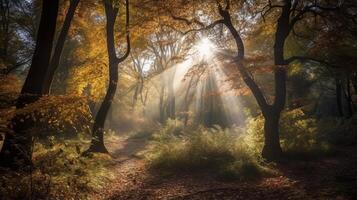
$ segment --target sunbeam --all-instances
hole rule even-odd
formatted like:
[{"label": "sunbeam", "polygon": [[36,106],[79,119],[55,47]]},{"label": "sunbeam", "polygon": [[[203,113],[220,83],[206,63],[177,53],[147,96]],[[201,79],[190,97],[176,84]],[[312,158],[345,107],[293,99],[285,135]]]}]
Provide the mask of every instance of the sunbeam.
[{"label": "sunbeam", "polygon": [[203,58],[201,59],[208,59],[212,58],[213,54],[214,54],[215,46],[211,41],[211,40],[205,37],[204,37],[196,44],[195,48],[200,56]]}]

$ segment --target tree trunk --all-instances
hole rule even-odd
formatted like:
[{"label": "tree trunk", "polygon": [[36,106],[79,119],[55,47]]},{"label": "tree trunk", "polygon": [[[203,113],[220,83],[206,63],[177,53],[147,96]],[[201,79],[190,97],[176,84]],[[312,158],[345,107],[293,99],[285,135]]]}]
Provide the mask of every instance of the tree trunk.
[{"label": "tree trunk", "polygon": [[70,5],[63,24],[60,34],[57,41],[51,61],[48,72],[46,76],[44,87],[44,90],[48,93],[49,93],[55,72],[57,69],[59,65],[66,38],[68,34],[75,11],[78,5],[80,0],[71,0]]},{"label": "tree trunk", "polygon": [[189,109],[191,101],[194,95],[192,94],[190,94],[191,88],[193,84],[194,78],[195,77],[191,77],[189,82],[188,85],[187,90],[186,90],[183,102],[183,116],[184,114],[183,118],[184,124],[186,127],[188,122],[189,116]]},{"label": "tree trunk", "polygon": [[347,92],[346,97],[348,109],[348,118],[351,118],[353,115],[353,109],[352,105],[353,103],[352,99],[351,86],[350,76],[348,75],[347,74],[346,87]]},{"label": "tree trunk", "polygon": [[340,117],[343,117],[344,116],[343,112],[342,101],[342,87],[341,80],[337,78],[335,79],[336,89],[336,99],[337,107]]},{"label": "tree trunk", "polygon": [[161,124],[165,123],[165,111],[164,113],[165,107],[164,97],[165,93],[165,87],[166,86],[162,85],[161,86],[160,92],[159,97],[160,95],[159,100],[159,120]]},{"label": "tree trunk", "polygon": [[267,115],[264,116],[265,120],[264,125],[264,134],[265,138],[264,145],[262,153],[263,158],[267,159],[269,161],[273,161],[278,160],[281,158],[282,154],[282,150],[280,146],[279,129],[279,121],[280,115],[281,114],[272,112]]},{"label": "tree trunk", "polygon": [[[27,104],[31,103],[37,100],[41,95],[46,94],[44,88],[44,80],[48,69],[56,26],[59,0],[43,0],[42,7],[41,19],[34,53],[29,71],[19,97],[16,104],[16,109],[21,109]],[[15,168],[23,166],[23,164],[31,164],[31,149],[32,137],[28,131],[32,127],[34,122],[31,118],[24,118],[26,116],[18,115],[13,118],[11,126],[14,131],[14,134],[7,134],[0,154],[0,165]]]},{"label": "tree trunk", "polygon": [[291,0],[287,0],[282,8],[282,11],[277,23],[276,34],[275,32],[274,55],[274,61],[275,67],[274,71],[275,85],[275,96],[274,101],[272,106],[267,109],[263,109],[263,113],[265,120],[264,129],[265,141],[262,153],[262,157],[269,161],[273,161],[280,160],[282,156],[282,150],[280,146],[279,129],[279,125],[280,115],[283,110],[285,106],[286,98],[286,80],[288,63],[286,61],[284,57],[284,52],[285,42],[291,30],[290,19]]},{"label": "tree trunk", "polygon": [[125,54],[120,58],[117,57],[116,52],[114,34],[114,26],[118,12],[119,8],[117,7],[113,7],[112,3],[108,1],[104,1],[105,11],[107,21],[106,24],[107,46],[108,57],[109,63],[109,83],[106,95],[102,103],[96,116],[95,121],[92,132],[92,138],[91,145],[88,150],[84,152],[84,156],[91,152],[98,153],[108,153],[108,152],[104,144],[104,127],[106,118],[109,110],[114,98],[116,91],[119,77],[118,72],[118,64],[124,61],[128,56],[130,52],[130,38],[128,30],[129,30],[129,0],[126,0],[126,26],[127,34],[126,38],[127,44],[127,50]]},{"label": "tree trunk", "polygon": [[175,71],[176,70],[172,69],[173,71],[171,75],[169,76],[172,78],[168,79],[168,100],[167,113],[167,117],[173,119],[175,119],[176,118],[175,113],[175,101],[174,84]]},{"label": "tree trunk", "polygon": [[106,95],[97,113],[93,127],[92,134],[92,138],[91,145],[87,151],[88,152],[108,153],[108,152],[104,144],[104,128],[107,115],[114,98],[116,92],[118,80],[118,68],[117,64],[114,63],[109,66],[110,68],[110,76],[109,85],[107,90]]},{"label": "tree trunk", "polygon": [[133,112],[135,110],[135,106],[137,102],[138,96],[139,95],[140,83],[137,83],[137,86],[136,84],[133,96],[131,108]]},{"label": "tree trunk", "polygon": [[237,59],[237,67],[245,83],[251,90],[265,118],[265,126],[264,130],[265,134],[265,142],[262,156],[268,160],[275,160],[280,159],[281,153],[278,126],[280,114],[285,105],[286,85],[286,70],[281,67],[286,64],[284,58],[284,48],[285,40],[289,33],[289,14],[291,3],[285,3],[281,16],[279,17],[277,29],[275,37],[274,53],[275,65],[277,66],[274,72],[275,74],[275,97],[273,105],[268,105],[268,104],[261,90],[242,63],[244,56],[244,44],[237,30],[233,26],[229,12],[219,7],[219,14],[224,18],[224,23],[230,31],[235,41],[238,52]]},{"label": "tree trunk", "polygon": [[355,91],[355,94],[357,94],[357,72],[355,72],[354,74],[353,72],[352,79],[352,84]]},{"label": "tree trunk", "polygon": [[[0,7],[1,24],[0,29],[0,37],[1,35],[0,41],[1,39],[0,48],[0,61],[7,65],[9,64],[8,59],[9,59],[8,54],[8,49],[10,40],[9,39],[10,31],[9,33],[10,19],[10,2],[8,1],[0,1],[1,6]],[[4,69],[4,70],[5,75],[8,70],[7,71],[8,66]]]}]

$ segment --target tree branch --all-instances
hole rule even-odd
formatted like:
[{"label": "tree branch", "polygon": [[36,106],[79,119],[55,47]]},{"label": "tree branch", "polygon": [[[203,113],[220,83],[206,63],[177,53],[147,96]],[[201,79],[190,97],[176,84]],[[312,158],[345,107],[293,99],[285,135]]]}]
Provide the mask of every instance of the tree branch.
[{"label": "tree branch", "polygon": [[326,61],[314,58],[302,56],[293,56],[285,60],[287,63],[288,64],[289,64],[293,62],[298,60],[302,62],[306,62],[311,61],[319,63],[325,65],[330,66],[336,68],[339,66],[333,65],[333,64]]},{"label": "tree branch", "polygon": [[126,0],[126,35],[127,49],[125,53],[122,57],[118,58],[118,63],[121,63],[122,62],[129,56],[131,48],[130,38],[129,21],[130,14],[129,13],[129,0]]}]

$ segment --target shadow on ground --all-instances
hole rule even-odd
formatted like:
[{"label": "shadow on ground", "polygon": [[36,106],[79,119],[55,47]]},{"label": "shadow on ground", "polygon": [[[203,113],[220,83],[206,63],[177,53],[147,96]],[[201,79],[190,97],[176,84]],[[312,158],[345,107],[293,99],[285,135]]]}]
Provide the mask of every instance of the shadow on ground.
[{"label": "shadow on ground", "polygon": [[99,191],[94,194],[94,199],[122,200],[161,199],[173,199],[177,200],[186,199],[283,199],[354,199],[357,194],[355,190],[357,187],[357,161],[357,147],[345,148],[338,151],[335,155],[311,159],[294,159],[275,165],[277,173],[269,177],[263,177],[262,179],[254,181],[225,181],[215,178],[215,174],[203,173],[182,173],[172,174],[164,176],[160,171],[149,170],[143,158],[136,156],[140,151],[144,150],[148,143],[148,138],[125,137],[111,142],[107,144],[108,148],[112,153],[113,157],[117,160],[115,168],[118,179],[108,184],[103,191]]}]

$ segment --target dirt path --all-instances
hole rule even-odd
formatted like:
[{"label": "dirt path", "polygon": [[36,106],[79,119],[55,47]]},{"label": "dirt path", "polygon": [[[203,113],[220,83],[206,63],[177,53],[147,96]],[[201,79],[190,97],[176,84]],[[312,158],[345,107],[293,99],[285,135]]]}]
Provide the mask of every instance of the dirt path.
[{"label": "dirt path", "polygon": [[250,182],[242,181],[228,182],[219,180],[208,174],[178,174],[165,177],[159,175],[159,172],[152,172],[147,169],[144,160],[134,155],[145,147],[146,143],[145,139],[133,139],[123,138],[108,145],[111,151],[113,156],[117,159],[117,163],[115,167],[118,178],[106,186],[104,190],[93,195],[93,199],[131,199],[135,200],[154,199],[257,199],[339,199],[353,199],[357,197],[356,193],[357,183],[357,163],[356,148],[347,148],[340,152],[334,157],[326,158],[318,160],[302,161],[291,161],[277,166],[278,173],[271,177],[265,177],[258,181]]}]

